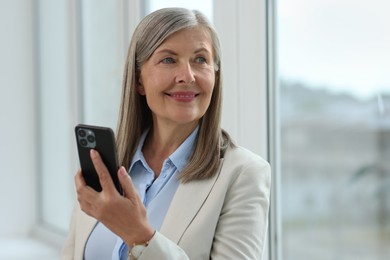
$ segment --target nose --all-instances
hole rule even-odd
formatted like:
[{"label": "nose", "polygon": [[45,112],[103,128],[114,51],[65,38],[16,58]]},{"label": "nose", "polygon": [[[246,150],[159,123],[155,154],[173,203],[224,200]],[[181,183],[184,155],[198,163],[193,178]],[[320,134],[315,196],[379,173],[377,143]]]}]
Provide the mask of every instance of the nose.
[{"label": "nose", "polygon": [[186,84],[190,84],[195,82],[195,73],[190,63],[183,63],[177,68],[176,83]]}]

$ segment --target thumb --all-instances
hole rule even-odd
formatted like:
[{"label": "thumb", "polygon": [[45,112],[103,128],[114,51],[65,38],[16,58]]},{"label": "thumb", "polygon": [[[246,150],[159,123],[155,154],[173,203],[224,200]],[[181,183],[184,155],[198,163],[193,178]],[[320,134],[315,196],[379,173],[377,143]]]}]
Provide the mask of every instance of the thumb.
[{"label": "thumb", "polygon": [[127,172],[123,166],[118,170],[118,177],[122,188],[124,193],[124,197],[125,197],[132,200],[137,198],[138,194],[137,191],[134,186],[130,176]]}]

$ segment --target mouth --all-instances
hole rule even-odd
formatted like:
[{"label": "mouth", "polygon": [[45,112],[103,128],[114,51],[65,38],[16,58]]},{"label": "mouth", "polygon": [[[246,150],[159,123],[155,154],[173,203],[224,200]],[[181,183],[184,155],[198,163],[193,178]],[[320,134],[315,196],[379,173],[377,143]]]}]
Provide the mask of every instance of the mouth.
[{"label": "mouth", "polygon": [[199,95],[198,93],[190,92],[173,92],[171,93],[165,93],[166,95],[170,97],[176,101],[181,102],[190,102],[194,100]]}]

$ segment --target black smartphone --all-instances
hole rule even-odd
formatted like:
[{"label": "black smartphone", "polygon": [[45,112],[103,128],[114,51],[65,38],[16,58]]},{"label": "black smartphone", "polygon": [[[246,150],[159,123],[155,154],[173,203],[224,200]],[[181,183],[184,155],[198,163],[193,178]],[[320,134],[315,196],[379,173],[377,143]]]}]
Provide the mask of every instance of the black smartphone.
[{"label": "black smartphone", "polygon": [[106,127],[78,124],[75,128],[76,139],[79,158],[82,173],[87,185],[99,192],[102,191],[98,176],[90,156],[90,150],[94,149],[98,151],[110,174],[114,184],[119,193],[122,194],[122,191],[117,174],[118,169],[119,169],[117,156],[116,152],[115,137],[112,129]]}]

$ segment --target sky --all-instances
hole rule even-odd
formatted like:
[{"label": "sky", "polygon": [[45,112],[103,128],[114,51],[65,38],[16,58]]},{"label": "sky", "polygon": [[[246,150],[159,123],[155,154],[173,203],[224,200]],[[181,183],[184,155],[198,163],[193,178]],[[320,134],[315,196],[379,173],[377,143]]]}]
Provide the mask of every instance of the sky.
[{"label": "sky", "polygon": [[282,78],[306,83],[316,87],[325,87],[338,92],[347,92],[363,98],[378,94],[382,92],[390,93],[390,0],[372,0],[368,1],[358,0],[278,0],[277,17],[277,42],[279,73]]}]

